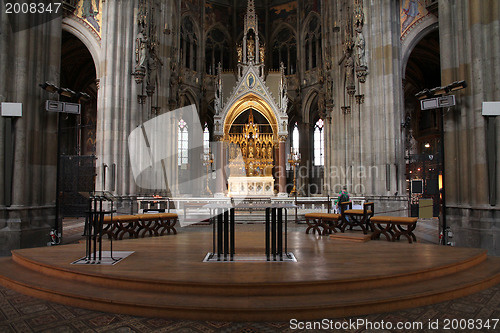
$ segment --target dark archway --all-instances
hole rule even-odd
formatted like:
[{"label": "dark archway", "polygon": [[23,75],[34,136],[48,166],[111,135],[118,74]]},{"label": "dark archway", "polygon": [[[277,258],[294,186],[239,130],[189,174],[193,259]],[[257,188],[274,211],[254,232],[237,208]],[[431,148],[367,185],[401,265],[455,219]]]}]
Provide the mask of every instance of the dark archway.
[{"label": "dark archway", "polygon": [[[80,115],[70,114],[59,114],[59,178],[58,185],[59,210],[62,217],[85,217],[86,205],[86,200],[80,193],[90,192],[95,189],[96,124],[97,120],[97,95],[96,66],[89,50],[78,38],[69,32],[62,31],[60,87],[68,88],[78,93],[72,97],[59,96],[61,101],[81,104],[81,111]],[[84,99],[80,97],[80,92],[89,95],[91,99]]]},{"label": "dark archway", "polygon": [[414,95],[425,89],[430,89],[441,85],[440,49],[439,44],[439,30],[434,30],[423,37],[415,47],[409,57],[405,71],[404,87],[405,115],[402,126],[406,129],[405,150],[407,160],[406,175],[412,210],[412,216],[418,216],[418,205],[421,199],[433,199],[433,216],[438,216],[440,199],[439,195],[440,181],[442,173],[440,141],[441,119],[439,109],[422,111],[420,107],[420,102]]}]

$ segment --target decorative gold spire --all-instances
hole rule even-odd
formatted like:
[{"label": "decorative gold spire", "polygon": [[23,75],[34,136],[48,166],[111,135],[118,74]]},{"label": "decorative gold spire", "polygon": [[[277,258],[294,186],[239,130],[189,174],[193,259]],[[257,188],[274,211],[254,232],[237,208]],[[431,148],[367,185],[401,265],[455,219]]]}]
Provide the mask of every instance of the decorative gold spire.
[{"label": "decorative gold spire", "polygon": [[258,22],[256,13],[254,0],[248,0],[247,7],[247,12],[245,18],[245,31],[247,32],[251,29],[253,29],[254,33],[257,34],[258,28]]},{"label": "decorative gold spire", "polygon": [[250,111],[248,123],[252,125],[253,125],[254,121],[253,112],[250,108]]}]

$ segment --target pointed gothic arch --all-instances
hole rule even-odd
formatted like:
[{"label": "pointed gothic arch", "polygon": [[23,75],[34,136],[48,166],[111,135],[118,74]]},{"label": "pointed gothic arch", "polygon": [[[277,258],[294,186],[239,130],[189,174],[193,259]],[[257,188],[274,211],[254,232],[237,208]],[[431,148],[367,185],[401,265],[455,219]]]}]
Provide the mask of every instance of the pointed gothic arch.
[{"label": "pointed gothic arch", "polygon": [[65,17],[62,21],[62,30],[70,33],[79,39],[86,47],[90,53],[93,59],[95,66],[97,79],[102,76],[101,61],[101,47],[100,43],[101,41],[97,39],[95,35],[86,28],[82,23],[78,21],[73,17]]},{"label": "pointed gothic arch", "polygon": [[311,122],[311,109],[315,100],[319,97],[319,92],[315,87],[308,92],[304,99],[303,110],[303,118],[302,118],[304,121]]},{"label": "pointed gothic arch", "polygon": [[306,71],[317,67],[321,64],[322,60],[320,51],[322,47],[322,28],[321,19],[319,14],[315,12],[310,12],[306,18],[303,25],[301,34],[303,43],[302,48],[304,53],[302,58],[304,63],[304,68]]},{"label": "pointed gothic arch", "polygon": [[181,104],[180,107],[181,107],[194,104],[198,110],[198,106],[199,107],[195,92],[190,88],[188,87],[182,90],[180,94],[180,100]]},{"label": "pointed gothic arch", "polygon": [[224,69],[232,68],[233,64],[233,55],[231,51],[232,40],[227,28],[220,23],[216,23],[209,28],[205,34],[204,38],[205,40],[205,52],[204,56],[205,60],[205,72],[210,75],[215,75],[219,61]]},{"label": "pointed gothic arch", "polygon": [[227,139],[232,125],[239,115],[248,110],[251,109],[258,111],[268,122],[271,126],[273,133],[274,139],[277,140],[278,138],[279,127],[278,124],[278,119],[272,107],[263,99],[257,95],[252,93],[249,93],[237,100],[229,109],[227,113],[223,119],[224,129],[224,138]]},{"label": "pointed gothic arch", "polygon": [[283,62],[285,67],[286,73],[288,75],[294,74],[297,70],[298,53],[297,32],[290,24],[283,22],[273,31],[270,39],[271,43],[268,49],[270,57],[270,61],[267,62],[273,70],[278,70],[281,62]]},{"label": "pointed gothic arch", "polygon": [[189,68],[195,71],[199,68],[198,59],[198,54],[200,50],[201,43],[200,42],[202,34],[201,35],[200,28],[195,19],[190,15],[184,15],[181,19],[180,47],[182,57],[181,62],[182,67]]}]

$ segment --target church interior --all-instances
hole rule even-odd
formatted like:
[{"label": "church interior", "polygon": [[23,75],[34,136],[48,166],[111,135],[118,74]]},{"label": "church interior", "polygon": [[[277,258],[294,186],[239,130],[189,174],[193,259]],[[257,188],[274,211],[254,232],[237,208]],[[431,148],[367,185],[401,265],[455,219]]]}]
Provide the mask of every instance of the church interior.
[{"label": "church interior", "polygon": [[[1,116],[0,121],[0,284],[21,293],[62,304],[108,312],[186,320],[267,322],[351,317],[435,304],[493,288],[500,282],[499,144],[500,92],[497,81],[500,76],[500,3],[496,1],[405,0],[372,2],[367,0],[64,0],[58,6],[50,1],[31,8],[4,4],[0,23],[0,69],[5,81],[0,87]],[[426,240],[419,233],[425,225],[433,236]],[[77,236],[70,224],[79,225]],[[348,203],[340,199],[345,190]]]}]

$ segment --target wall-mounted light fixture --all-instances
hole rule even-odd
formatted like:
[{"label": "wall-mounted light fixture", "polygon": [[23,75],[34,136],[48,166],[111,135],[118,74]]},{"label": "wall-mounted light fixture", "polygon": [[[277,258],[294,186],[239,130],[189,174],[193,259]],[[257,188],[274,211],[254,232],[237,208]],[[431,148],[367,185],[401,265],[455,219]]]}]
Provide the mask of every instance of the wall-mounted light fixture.
[{"label": "wall-mounted light fixture", "polygon": [[415,94],[415,97],[419,100],[425,99],[430,97],[432,96],[429,90],[430,89],[425,89]]},{"label": "wall-mounted light fixture", "polygon": [[448,93],[456,91],[463,89],[467,87],[467,84],[465,80],[460,80],[462,81],[456,81],[447,85],[448,86],[441,86],[430,89],[425,89],[415,94],[415,97],[419,100],[435,97],[448,94]]},{"label": "wall-mounted light fixture", "polygon": [[451,92],[463,89],[467,87],[467,84],[465,80],[460,80],[462,81],[456,81],[450,84],[446,87],[447,92]]},{"label": "wall-mounted light fixture", "polygon": [[38,85],[44,90],[45,90],[50,93],[57,93],[59,89],[58,87],[51,83],[47,82]]},{"label": "wall-mounted light fixture", "polygon": [[62,96],[80,101],[85,102],[89,101],[91,96],[86,93],[82,92],[76,92],[68,88],[57,87],[57,86],[49,82],[44,82],[43,84],[39,84],[40,87],[44,90],[50,93],[57,93]]}]

